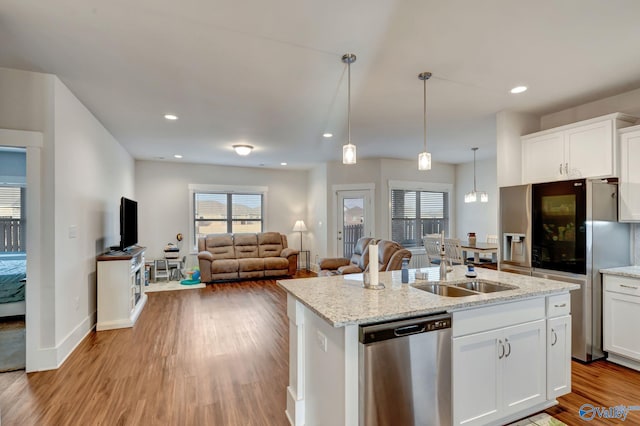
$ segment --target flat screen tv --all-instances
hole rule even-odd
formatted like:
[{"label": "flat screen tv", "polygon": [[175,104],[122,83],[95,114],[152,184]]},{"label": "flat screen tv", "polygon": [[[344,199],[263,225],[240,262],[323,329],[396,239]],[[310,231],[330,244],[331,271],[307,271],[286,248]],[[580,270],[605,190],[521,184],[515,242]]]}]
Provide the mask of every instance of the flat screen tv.
[{"label": "flat screen tv", "polygon": [[137,202],[124,197],[122,197],[120,207],[120,250],[126,250],[138,243],[137,207]]}]

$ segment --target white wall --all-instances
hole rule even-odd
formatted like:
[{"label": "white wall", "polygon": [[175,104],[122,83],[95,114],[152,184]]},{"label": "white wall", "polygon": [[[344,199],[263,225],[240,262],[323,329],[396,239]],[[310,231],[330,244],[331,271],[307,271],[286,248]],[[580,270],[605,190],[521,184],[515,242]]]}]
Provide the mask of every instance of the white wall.
[{"label": "white wall", "polygon": [[96,255],[103,253],[108,246],[119,244],[119,200],[121,196],[133,197],[134,183],[134,161],[130,155],[59,79],[55,78],[54,94],[55,123],[55,264],[56,340],[60,356],[66,356],[96,322]]},{"label": "white wall", "polygon": [[[118,237],[117,223],[113,221],[111,210],[118,208],[118,198],[121,193],[131,193],[133,189],[133,160],[94,117],[56,77],[52,75],[0,68],[0,128],[42,132],[42,148],[28,148],[27,155],[28,200],[41,212],[40,219],[27,225],[28,241],[38,241],[27,248],[29,284],[27,290],[27,370],[56,369],[94,324],[96,304],[95,257],[109,241],[116,241]],[[77,225],[77,237],[69,239],[69,225]],[[33,164],[39,164],[39,169],[34,169]],[[34,199],[34,190],[39,195]]]},{"label": "white wall", "polygon": [[477,187],[477,191],[487,191],[490,200],[486,203],[479,202],[464,204],[464,195],[473,189],[473,162],[456,165],[456,190],[455,203],[457,207],[456,214],[457,232],[456,237],[465,240],[469,232],[475,232],[478,241],[485,241],[487,234],[497,235],[498,225],[498,195],[496,158],[476,162]]},{"label": "white wall", "polygon": [[520,138],[523,135],[535,132],[540,130],[540,118],[534,115],[519,113],[511,111],[501,111],[496,116],[496,153],[497,183],[498,187],[518,185],[522,184],[522,144]]},{"label": "white wall", "polygon": [[308,176],[307,199],[307,219],[305,222],[309,231],[306,233],[303,247],[310,250],[310,264],[317,264],[318,258],[327,253],[327,247],[328,241],[327,237],[328,231],[327,200],[327,164],[322,164],[310,170]]},{"label": "white wall", "polygon": [[[287,235],[289,246],[295,248],[300,246],[299,233],[291,231],[297,219],[304,219],[307,223],[307,187],[308,172],[302,171],[233,167],[154,161],[135,161],[135,192],[138,203],[139,244],[147,247],[147,258],[161,258],[164,254],[163,249],[168,242],[176,243],[176,233],[182,233],[185,237],[181,246],[181,255],[189,255],[188,238],[192,225],[189,215],[189,184],[220,185],[268,186],[265,215],[266,225],[265,231],[277,231]],[[189,264],[196,264],[192,257]]]}]

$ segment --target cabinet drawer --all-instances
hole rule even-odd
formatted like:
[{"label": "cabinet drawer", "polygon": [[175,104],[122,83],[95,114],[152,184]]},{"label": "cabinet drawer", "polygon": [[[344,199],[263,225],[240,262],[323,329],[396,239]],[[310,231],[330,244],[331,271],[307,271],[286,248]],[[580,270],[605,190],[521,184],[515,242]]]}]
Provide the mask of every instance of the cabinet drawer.
[{"label": "cabinet drawer", "polygon": [[566,315],[570,314],[570,293],[562,294],[546,297],[546,305],[547,317],[554,317]]},{"label": "cabinet drawer", "polygon": [[636,279],[618,276],[604,275],[604,281],[605,291],[609,291],[619,293],[635,296],[640,296],[640,279]]},{"label": "cabinet drawer", "polygon": [[474,333],[482,332],[513,325],[520,324],[545,318],[545,299],[541,297],[483,307],[475,308],[453,312],[452,332],[454,337]]}]

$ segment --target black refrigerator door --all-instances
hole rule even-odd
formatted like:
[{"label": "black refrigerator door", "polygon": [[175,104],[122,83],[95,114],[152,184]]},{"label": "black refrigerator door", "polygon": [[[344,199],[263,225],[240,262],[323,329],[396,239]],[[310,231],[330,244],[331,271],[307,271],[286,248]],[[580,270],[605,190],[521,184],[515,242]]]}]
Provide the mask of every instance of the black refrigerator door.
[{"label": "black refrigerator door", "polygon": [[532,263],[533,267],[579,274],[586,274],[586,180],[577,180],[537,184],[533,185],[532,198]]}]

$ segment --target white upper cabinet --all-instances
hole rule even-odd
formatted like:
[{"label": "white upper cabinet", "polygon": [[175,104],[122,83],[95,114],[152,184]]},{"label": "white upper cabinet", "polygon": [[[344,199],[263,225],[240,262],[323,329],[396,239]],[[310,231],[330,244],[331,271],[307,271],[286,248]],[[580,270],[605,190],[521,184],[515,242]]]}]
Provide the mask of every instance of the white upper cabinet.
[{"label": "white upper cabinet", "polygon": [[528,135],[522,137],[522,175],[523,183],[532,183],[581,178],[597,178],[614,177],[618,175],[618,160],[616,138],[617,129],[631,125],[637,118],[618,113],[616,113]]},{"label": "white upper cabinet", "polygon": [[622,130],[620,136],[620,175],[619,198],[619,221],[624,222],[640,222],[640,167],[637,165],[640,160],[640,126],[635,126]]}]

